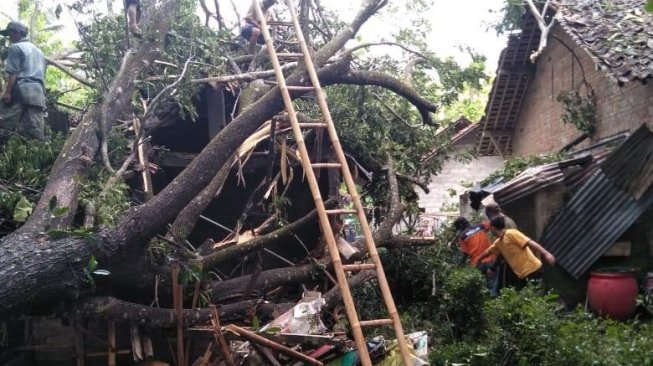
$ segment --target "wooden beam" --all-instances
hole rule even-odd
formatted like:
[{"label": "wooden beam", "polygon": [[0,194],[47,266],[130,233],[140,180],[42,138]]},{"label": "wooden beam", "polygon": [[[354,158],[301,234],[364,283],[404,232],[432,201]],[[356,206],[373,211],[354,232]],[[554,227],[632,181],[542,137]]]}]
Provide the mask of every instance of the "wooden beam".
[{"label": "wooden beam", "polygon": [[178,281],[179,271],[179,264],[174,264],[172,268],[172,275],[173,299],[173,304],[176,312],[177,320],[177,330],[176,334],[177,348],[177,366],[185,366],[185,364],[183,334],[183,316],[182,312],[183,304],[183,286],[180,286]]},{"label": "wooden beam", "polygon": [[[138,158],[139,162],[143,168],[142,175],[143,183],[143,187],[144,197],[146,201],[153,197],[153,191],[151,177],[149,167],[149,160],[145,152],[144,148],[144,144],[149,143],[141,137],[139,139],[137,150],[138,150]],[[134,121],[134,131],[136,136],[140,136],[140,132],[141,128],[140,119],[136,118]]]},{"label": "wooden beam", "polygon": [[503,152],[498,144],[496,140],[492,134],[488,134],[488,136],[490,140],[494,147],[501,157],[503,159],[505,159],[504,153]]},{"label": "wooden beam", "polygon": [[206,102],[207,106],[208,122],[208,130],[209,140],[211,140],[225,127],[226,123],[225,103],[224,94],[224,89],[220,86],[209,84],[207,91],[207,98]]},{"label": "wooden beam", "polygon": [[115,325],[115,321],[109,319],[108,324],[107,336],[108,346],[107,354],[108,360],[108,366],[116,366],[116,336],[115,332],[116,330]]},{"label": "wooden beam", "polygon": [[222,328],[220,322],[219,313],[214,305],[211,305],[212,316],[211,321],[212,325],[214,329],[214,336],[222,354],[223,360],[227,366],[234,366],[235,364],[233,359],[228,345],[222,332]]},{"label": "wooden beam", "polygon": [[312,365],[323,366],[322,362],[313,358],[296,351],[278,343],[263,337],[253,332],[244,329],[232,324],[226,326],[226,330],[230,331],[237,334],[243,338],[270,348],[276,350],[294,358],[304,361]]}]

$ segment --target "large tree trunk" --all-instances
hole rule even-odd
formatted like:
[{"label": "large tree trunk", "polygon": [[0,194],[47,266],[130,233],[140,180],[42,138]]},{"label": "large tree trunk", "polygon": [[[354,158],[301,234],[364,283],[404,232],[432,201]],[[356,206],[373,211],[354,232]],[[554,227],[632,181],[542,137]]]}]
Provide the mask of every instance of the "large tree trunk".
[{"label": "large tree trunk", "polygon": [[[158,42],[145,41],[136,54],[125,58],[121,72],[114,82],[104,103],[94,111],[92,121],[85,121],[70,138],[52,172],[52,177],[34,214],[22,229],[5,238],[0,245],[0,313],[0,317],[7,317],[10,312],[58,300],[74,300],[79,294],[79,289],[89,285],[88,263],[91,256],[97,257],[101,268],[111,269],[112,263],[125,261],[125,257],[142,256],[145,245],[173,219],[209,183],[247,137],[251,135],[261,124],[283,108],[278,87],[273,88],[254,104],[245,110],[214,138],[198,157],[156,197],[141,206],[128,210],[116,228],[101,230],[90,239],[71,237],[54,240],[41,233],[50,220],[47,202],[55,195],[60,206],[74,208],[79,181],[88,157],[94,156],[98,148],[96,129],[109,128],[127,104],[133,87],[133,79],[143,66],[143,60],[151,60],[157,52]],[[386,1],[380,0],[368,0],[350,25],[315,54],[316,67],[320,67],[352,38],[363,24]],[[157,10],[165,13],[154,16],[160,42],[176,13],[177,1],[167,0]],[[340,72],[349,65],[341,63],[324,69],[321,73],[326,85]],[[288,79],[288,85],[303,85],[306,73],[301,69],[294,72]],[[55,224],[62,227],[67,225],[69,221]],[[137,54],[144,58],[135,60]]]}]

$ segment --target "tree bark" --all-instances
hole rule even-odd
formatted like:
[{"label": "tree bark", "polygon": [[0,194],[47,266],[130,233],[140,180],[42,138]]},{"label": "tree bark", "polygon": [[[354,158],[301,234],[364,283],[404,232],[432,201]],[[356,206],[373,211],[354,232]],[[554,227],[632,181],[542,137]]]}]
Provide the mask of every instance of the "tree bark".
[{"label": "tree bark", "polygon": [[[153,327],[173,327],[177,325],[177,314],[175,309],[158,308],[127,302],[111,297],[91,297],[78,302],[73,311],[74,316],[117,320],[124,322],[133,322],[141,325]],[[242,321],[250,321],[246,316],[252,309],[261,318],[270,318],[275,313],[281,313],[289,309],[294,304],[282,304],[260,303],[256,300],[251,300],[220,306],[219,310],[220,320],[229,322]],[[183,323],[186,327],[198,324],[204,324],[211,321],[211,308],[200,308],[196,309],[182,309]]]},{"label": "tree bark", "polygon": [[[205,269],[215,268],[216,266],[234,259],[242,257],[273,243],[290,238],[294,234],[295,234],[303,227],[308,224],[316,222],[317,212],[315,209],[303,217],[288,225],[274,231],[268,234],[256,237],[244,243],[232,246],[205,256],[200,261],[201,267]],[[324,203],[327,209],[335,207],[338,203],[336,198],[331,198]]]},{"label": "tree bark", "polygon": [[[120,68],[102,102],[86,115],[67,141],[53,166],[46,186],[41,197],[28,221],[20,228],[18,232],[38,232],[47,226],[62,229],[68,227],[76,214],[77,199],[85,172],[99,147],[99,135],[105,138],[115,121],[124,114],[130,104],[134,87],[134,79],[140,72],[150,65],[159,54],[165,37],[173,22],[180,2],[173,0],[164,0],[155,11],[154,19],[146,33],[148,37],[153,37],[152,41],[142,42],[137,49],[130,50],[125,54]],[[49,208],[52,197],[56,198],[57,206],[69,208],[67,213],[53,218]]]},{"label": "tree bark", "polygon": [[[214,138],[199,156],[159,194],[143,205],[126,211],[115,229],[103,229],[94,235],[90,244],[81,238],[71,237],[53,240],[39,233],[51,219],[48,207],[51,197],[56,196],[60,206],[69,207],[74,212],[79,185],[88,161],[98,149],[97,129],[108,131],[130,100],[134,77],[157,52],[176,12],[178,1],[165,0],[157,10],[152,27],[145,34],[154,33],[160,42],[144,41],[138,50],[129,53],[125,58],[119,74],[115,79],[108,95],[100,108],[96,108],[92,118],[84,120],[69,139],[53,169],[44,193],[32,216],[24,227],[3,240],[0,249],[0,317],[10,316],[10,312],[53,301],[75,299],[79,289],[86,284],[89,259],[94,255],[102,268],[111,269],[111,265],[142,254],[146,244],[160,231],[209,183],[247,137],[251,135],[261,124],[283,108],[278,87],[273,88],[254,104],[245,110]],[[320,67],[352,38],[367,19],[385,4],[385,0],[367,0],[351,24],[315,54],[316,67]],[[288,85],[302,85],[306,72],[299,68],[288,79]],[[72,221],[72,213],[55,224],[63,228]]]},{"label": "tree bark", "polygon": [[226,181],[231,171],[232,163],[233,159],[223,166],[212,180],[207,187],[202,190],[179,214],[173,223],[170,229],[172,236],[178,240],[187,238],[198,221],[200,216],[215,197]]}]

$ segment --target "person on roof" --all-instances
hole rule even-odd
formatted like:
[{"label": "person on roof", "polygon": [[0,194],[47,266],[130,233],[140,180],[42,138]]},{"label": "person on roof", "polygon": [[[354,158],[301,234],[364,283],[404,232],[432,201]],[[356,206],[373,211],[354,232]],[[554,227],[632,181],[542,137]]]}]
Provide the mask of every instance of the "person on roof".
[{"label": "person on roof", "polygon": [[0,108],[0,139],[5,140],[12,134],[17,133],[28,138],[44,140],[44,120],[43,113],[46,105],[44,88],[45,68],[45,59],[42,51],[27,39],[28,29],[24,24],[18,21],[11,21],[4,30],[0,31],[0,35],[8,37],[12,43],[8,48],[5,62],[6,87],[2,96],[2,104]]},{"label": "person on roof", "polygon": [[538,243],[529,238],[518,230],[506,228],[506,219],[502,216],[496,216],[490,222],[490,229],[497,238],[493,244],[482,253],[478,260],[482,262],[486,258],[500,253],[504,258],[514,273],[521,279],[533,276],[542,268],[542,261],[536,257],[533,251],[541,255],[546,262],[551,265],[555,265],[556,260],[554,256]]},{"label": "person on roof", "polygon": [[136,36],[141,36],[142,32],[138,25],[141,15],[141,9],[140,0],[125,0],[125,8],[127,16],[129,30]]},{"label": "person on roof", "polygon": [[481,260],[480,257],[492,244],[487,234],[489,227],[489,223],[483,223],[476,225],[471,225],[467,219],[463,217],[459,217],[454,222],[454,227],[457,231],[457,236],[460,250],[464,253],[465,257],[469,257],[471,265],[479,269],[486,277],[487,286],[494,298],[498,293],[498,281],[496,269],[494,265],[496,257],[496,255],[490,255]]},{"label": "person on roof", "polygon": [[[243,25],[241,28],[241,36],[249,42],[249,51],[253,53],[256,44],[263,44],[264,40],[261,34],[261,28],[258,22],[258,18],[256,14],[254,4],[252,4],[243,19]],[[270,15],[272,6],[276,4],[277,0],[262,0],[260,4],[262,12],[267,19]]]}]

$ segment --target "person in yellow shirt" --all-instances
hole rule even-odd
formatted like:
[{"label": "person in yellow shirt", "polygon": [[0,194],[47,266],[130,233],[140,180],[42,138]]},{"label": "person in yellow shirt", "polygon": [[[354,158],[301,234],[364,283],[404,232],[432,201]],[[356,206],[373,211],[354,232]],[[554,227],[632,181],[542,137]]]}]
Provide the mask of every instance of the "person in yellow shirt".
[{"label": "person in yellow shirt", "polygon": [[555,257],[538,243],[532,240],[516,229],[506,229],[506,224],[504,216],[495,216],[490,223],[491,225],[490,229],[497,238],[493,244],[483,253],[479,259],[480,262],[486,257],[495,254],[501,253],[512,270],[521,279],[525,278],[540,270],[542,266],[542,262],[537,258],[533,252],[540,254],[545,261],[551,265],[555,265]]}]

